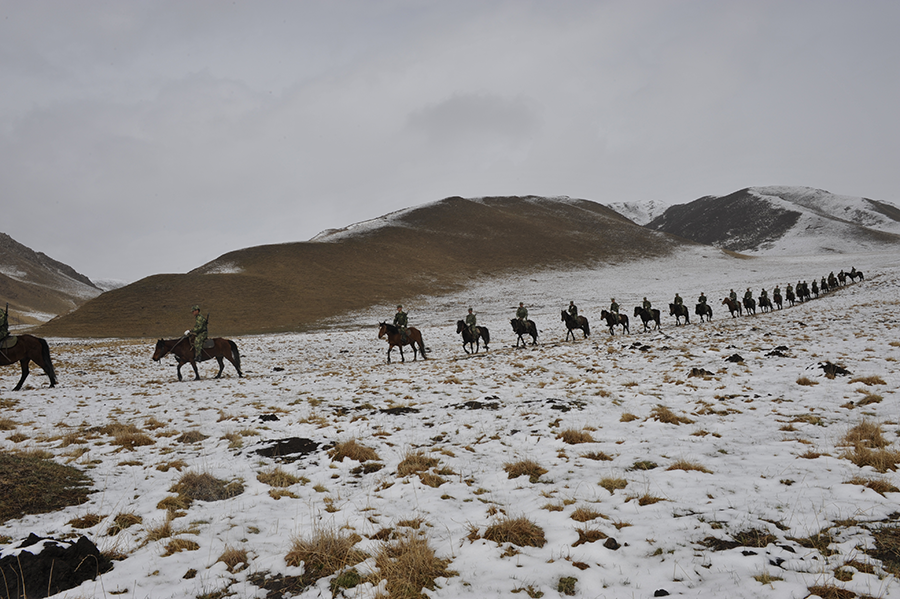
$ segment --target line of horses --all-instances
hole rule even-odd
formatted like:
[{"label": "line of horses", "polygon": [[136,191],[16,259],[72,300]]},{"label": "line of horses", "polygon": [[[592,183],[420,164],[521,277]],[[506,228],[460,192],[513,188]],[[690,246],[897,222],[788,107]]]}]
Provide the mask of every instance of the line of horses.
[{"label": "line of horses", "polygon": [[[230,362],[242,378],[241,356],[235,341],[223,338],[212,338],[202,350],[199,360],[195,355],[193,344],[187,335],[177,339],[158,339],[152,359],[157,362],[167,355],[173,355],[176,359],[177,380],[182,381],[181,367],[190,363],[197,381],[200,377],[196,363],[215,359],[220,367],[215,378],[221,378],[225,359]],[[46,340],[25,333],[7,339],[0,351],[0,366],[20,363],[22,375],[13,390],[20,390],[29,374],[29,365],[32,361],[41,368],[49,379],[51,389],[57,385],[57,378]],[[780,293],[773,293],[772,301],[766,296],[760,296],[758,304],[763,312],[783,308],[784,299],[792,306],[797,302],[804,302],[851,282],[864,279],[864,273],[853,268],[850,272],[841,271],[822,278],[819,285],[814,279],[811,287],[799,282],[796,292],[788,288],[783,299]],[[399,347],[401,361],[405,361],[403,346],[412,346],[414,361],[420,353],[423,359],[427,359],[425,346],[420,330],[410,326],[404,333],[392,324],[380,322],[378,337],[388,340],[387,362],[391,363],[391,353],[394,347]],[[488,327],[476,326],[473,330],[459,319],[456,332],[462,336],[463,348],[466,353],[477,353],[483,343],[485,349],[489,350],[490,334]],[[516,347],[528,345],[525,336],[531,336],[533,346],[537,344],[538,330],[533,320],[513,318],[509,321],[516,338]],[[567,328],[566,340],[575,340],[575,330],[581,330],[585,339],[590,336],[590,323],[585,316],[573,316],[566,311],[561,311],[561,320]],[[757,300],[746,296],[741,303],[726,297],[722,301],[733,317],[756,314]],[[633,316],[641,319],[644,333],[661,327],[660,310],[635,306]],[[601,315],[611,335],[615,335],[615,327],[621,326],[623,334],[630,334],[628,315],[601,310]],[[690,323],[689,310],[682,304],[670,303],[669,308],[679,327],[682,317],[686,325]],[[695,314],[708,321],[713,317],[712,307],[705,303],[698,303],[695,308]]]}]

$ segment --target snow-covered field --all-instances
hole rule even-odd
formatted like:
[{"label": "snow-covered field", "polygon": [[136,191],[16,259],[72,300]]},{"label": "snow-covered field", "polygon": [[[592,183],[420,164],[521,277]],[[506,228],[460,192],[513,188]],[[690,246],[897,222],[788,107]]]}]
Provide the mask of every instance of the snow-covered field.
[{"label": "snow-covered field", "polygon": [[[223,380],[214,380],[214,362],[201,365],[202,381],[176,382],[174,364],[151,362],[154,341],[50,339],[60,384],[51,390],[37,370],[21,392],[12,393],[19,369],[0,369],[0,404],[15,426],[0,432],[0,449],[44,450],[89,472],[97,491],[82,505],[0,524],[0,537],[88,535],[100,548],[123,555],[110,572],[59,597],[266,597],[250,580],[299,575],[304,569],[284,563],[293,541],[324,529],[360,535],[357,548],[372,555],[394,535],[418,531],[454,573],[424,593],[434,597],[558,596],[567,588],[584,597],[807,597],[812,589],[840,588],[875,597],[900,597],[899,581],[866,552],[875,547],[875,531],[900,523],[900,493],[873,491],[876,482],[900,486],[897,473],[854,465],[844,438],[861,423],[877,423],[894,450],[899,440],[900,257],[880,255],[738,259],[699,249],[676,260],[624,264],[587,271],[535,275],[476,285],[458,297],[418,298],[410,308],[411,325],[420,327],[430,352],[427,361],[385,364],[386,343],[376,338],[375,322],[393,317],[393,306],[351,316],[316,333],[237,338],[246,376],[240,380],[227,362]],[[783,311],[732,319],[720,303],[727,290],[780,286],[853,266],[866,272],[866,281]],[[224,501],[195,501],[170,523],[175,535],[152,541],[168,517],[160,502],[176,495],[169,489],[189,470],[243,483],[243,493]],[[610,336],[598,315],[614,296],[628,316],[645,295],[664,311],[662,331]],[[521,516],[544,530],[545,542],[540,548],[484,539],[488,526]],[[491,351],[465,356],[454,324],[471,304],[492,333]],[[712,322],[676,327],[665,306],[677,290],[690,306],[704,290],[716,314]],[[508,321],[519,301],[525,301],[541,332],[538,346],[516,349]],[[272,441],[294,437],[312,439],[320,448],[294,461],[277,461],[255,452]],[[567,343],[560,313],[572,298],[591,321],[592,337]],[[376,451],[382,468],[329,457],[330,444],[353,440]],[[131,424],[151,442],[128,449],[102,428],[114,423]],[[417,451],[437,460],[419,473],[398,475],[398,466]],[[504,466],[529,460],[547,472],[510,478]],[[289,487],[274,487],[261,481],[277,469],[303,478]],[[373,597],[383,588],[367,582],[340,592],[349,597]],[[246,551],[246,565],[229,568],[218,558],[233,549]],[[114,517],[125,512],[142,521],[110,535]],[[299,595],[332,597],[329,576]],[[828,379],[820,366],[827,360],[852,373]],[[79,530],[70,523],[86,516],[102,516],[99,523]],[[372,557],[355,568],[363,574],[376,570]],[[172,539],[191,541],[172,554]]]}]

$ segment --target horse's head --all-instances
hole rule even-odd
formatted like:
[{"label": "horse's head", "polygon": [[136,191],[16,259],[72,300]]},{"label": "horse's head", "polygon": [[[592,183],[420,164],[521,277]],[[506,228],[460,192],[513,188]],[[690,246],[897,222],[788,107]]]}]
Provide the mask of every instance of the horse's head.
[{"label": "horse's head", "polygon": [[465,322],[462,320],[458,320],[457,323],[457,334],[461,333],[466,327]]},{"label": "horse's head", "polygon": [[159,361],[165,354],[167,350],[164,339],[159,339],[155,347],[155,350],[152,359],[154,361]]},{"label": "horse's head", "polygon": [[382,338],[387,332],[387,323],[383,321],[378,325],[379,327],[378,338]]},{"label": "horse's head", "polygon": [[562,321],[566,321],[567,313],[566,311],[561,311],[561,319]]},{"label": "horse's head", "polygon": [[634,309],[633,317],[634,316],[636,317],[640,315],[642,307],[640,306],[636,306]]}]

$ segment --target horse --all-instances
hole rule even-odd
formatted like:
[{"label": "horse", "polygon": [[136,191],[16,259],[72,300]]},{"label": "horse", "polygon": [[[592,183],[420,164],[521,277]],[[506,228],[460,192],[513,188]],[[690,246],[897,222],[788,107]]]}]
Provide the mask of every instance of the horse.
[{"label": "horse", "polygon": [[568,331],[566,337],[567,341],[570,334],[574,342],[575,338],[573,330],[578,329],[582,329],[585,338],[590,335],[590,326],[587,318],[583,316],[573,316],[566,311],[561,311],[561,320],[564,321]]},{"label": "horse", "polygon": [[783,302],[781,294],[775,293],[777,294],[773,294],[773,299],[774,303],[780,311],[783,307]]},{"label": "horse", "polygon": [[712,307],[705,303],[697,303],[695,307],[695,314],[700,316],[700,322],[704,322],[703,321],[704,316],[706,316],[707,321],[711,321],[712,317]]},{"label": "horse", "polygon": [[767,312],[772,310],[772,303],[770,299],[766,296],[761,296],[758,301],[759,308],[763,312]]},{"label": "horse", "polygon": [[829,292],[829,288],[828,283],[825,277],[822,277],[820,283],[820,289],[822,294],[828,293]]},{"label": "horse", "polygon": [[49,350],[49,346],[45,339],[25,334],[5,338],[15,342],[12,346],[0,349],[0,367],[18,362],[20,362],[22,375],[14,388],[14,392],[20,390],[29,373],[29,362],[33,362],[42,368],[49,379],[51,388],[56,386],[57,381]]},{"label": "horse", "polygon": [[657,331],[660,327],[660,311],[656,309],[647,310],[641,306],[636,306],[634,310],[634,318],[639,316],[642,320],[644,328],[644,332],[648,332],[651,330],[647,323],[654,320]]},{"label": "horse", "polygon": [[840,284],[842,286],[846,285],[846,281],[847,277],[846,273],[842,270],[838,273],[837,277]]},{"label": "horse", "polygon": [[[190,363],[195,375],[195,381],[200,379],[194,347],[189,336],[184,336],[178,339],[158,339],[152,359],[157,362],[170,353],[177,359],[177,373],[178,381],[182,381],[181,367],[186,363]],[[218,362],[219,369],[215,379],[221,378],[224,367],[223,358],[229,360],[235,368],[240,378],[243,376],[240,364],[240,354],[237,346],[232,340],[221,338],[213,338],[206,341],[212,341],[212,347],[208,348],[204,347],[201,351],[199,362],[214,359]]]},{"label": "horse", "polygon": [[463,348],[466,353],[472,353],[466,347],[467,344],[471,350],[474,343],[474,353],[478,352],[480,345],[480,339],[484,340],[485,349],[489,350],[488,345],[490,341],[490,336],[488,327],[476,326],[474,335],[471,331],[468,325],[462,320],[458,320],[457,325],[457,334],[462,334],[463,344]]},{"label": "horse", "polygon": [[517,348],[521,340],[524,347],[528,343],[524,340],[523,335],[530,335],[533,340],[533,345],[536,345],[536,340],[538,336],[538,332],[535,323],[531,320],[523,321],[517,318],[514,318],[509,321],[514,332],[517,336],[516,345]]},{"label": "horse", "polygon": [[601,313],[601,318],[605,319],[607,323],[611,335],[614,335],[614,327],[620,324],[623,328],[623,334],[630,334],[628,317],[624,314],[619,314],[602,310]]},{"label": "horse", "polygon": [[743,297],[743,304],[745,311],[747,311],[748,315],[756,315],[756,301],[751,297]]},{"label": "horse", "polygon": [[800,301],[810,301],[810,291],[808,285],[804,282],[802,285],[798,286],[797,292],[798,298],[799,296]]},{"label": "horse", "polygon": [[729,297],[727,297],[722,300],[722,305],[727,306],[733,319],[736,312],[738,316],[742,316],[742,307],[740,303],[735,300],[733,300]]},{"label": "horse", "polygon": [[387,363],[391,363],[391,352],[395,345],[399,347],[401,358],[401,362],[405,362],[405,358],[403,352],[403,345],[410,345],[414,352],[414,361],[417,361],[417,353],[422,353],[423,359],[427,359],[425,348],[420,331],[412,326],[408,328],[404,337],[396,326],[382,321],[379,325],[378,339],[382,338],[386,336],[389,346],[387,353]]},{"label": "horse", "polygon": [[850,271],[847,275],[851,280],[854,283],[857,277],[863,282],[864,278],[863,271],[856,271],[855,269]]},{"label": "horse", "polygon": [[683,304],[679,304],[669,303],[670,312],[670,316],[676,316],[676,326],[681,325],[680,320],[683,316],[685,320],[685,324],[690,324],[689,319],[689,311]]},{"label": "horse", "polygon": [[786,298],[792,307],[795,305],[795,294],[793,290],[789,289],[786,292]]}]

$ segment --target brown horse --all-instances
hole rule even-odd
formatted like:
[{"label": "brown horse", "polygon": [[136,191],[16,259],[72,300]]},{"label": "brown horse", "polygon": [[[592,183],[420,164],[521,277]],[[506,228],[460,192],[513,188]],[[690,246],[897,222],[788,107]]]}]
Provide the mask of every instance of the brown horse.
[{"label": "brown horse", "polygon": [[46,340],[30,335],[25,334],[6,338],[15,340],[15,344],[10,347],[0,349],[0,367],[16,362],[20,363],[22,372],[21,377],[14,389],[16,391],[20,390],[29,373],[29,362],[32,361],[43,369],[49,379],[51,388],[55,386],[57,381]]},{"label": "brown horse", "polygon": [[742,315],[742,308],[740,302],[733,300],[727,297],[722,300],[722,305],[727,306],[730,312],[732,317],[735,318],[735,312],[738,315]]},{"label": "brown horse", "polygon": [[401,362],[405,362],[403,351],[403,345],[411,345],[414,352],[414,362],[417,358],[417,353],[421,353],[424,360],[428,358],[425,353],[425,348],[420,331],[412,326],[408,328],[404,337],[396,326],[381,321],[379,328],[378,338],[382,338],[386,336],[389,344],[389,348],[387,354],[387,363],[391,362],[390,356],[393,348],[397,345],[400,350]]},{"label": "brown horse", "polygon": [[[197,366],[193,344],[187,335],[178,339],[158,340],[152,360],[157,362],[170,353],[177,359],[177,380],[182,381],[181,367],[186,363],[190,363],[195,373],[195,381],[200,378]],[[200,362],[215,358],[220,368],[215,378],[221,378],[224,367],[223,358],[228,359],[235,368],[239,376],[242,377],[239,351],[237,346],[232,340],[221,338],[212,338],[213,347],[201,349]]]}]

